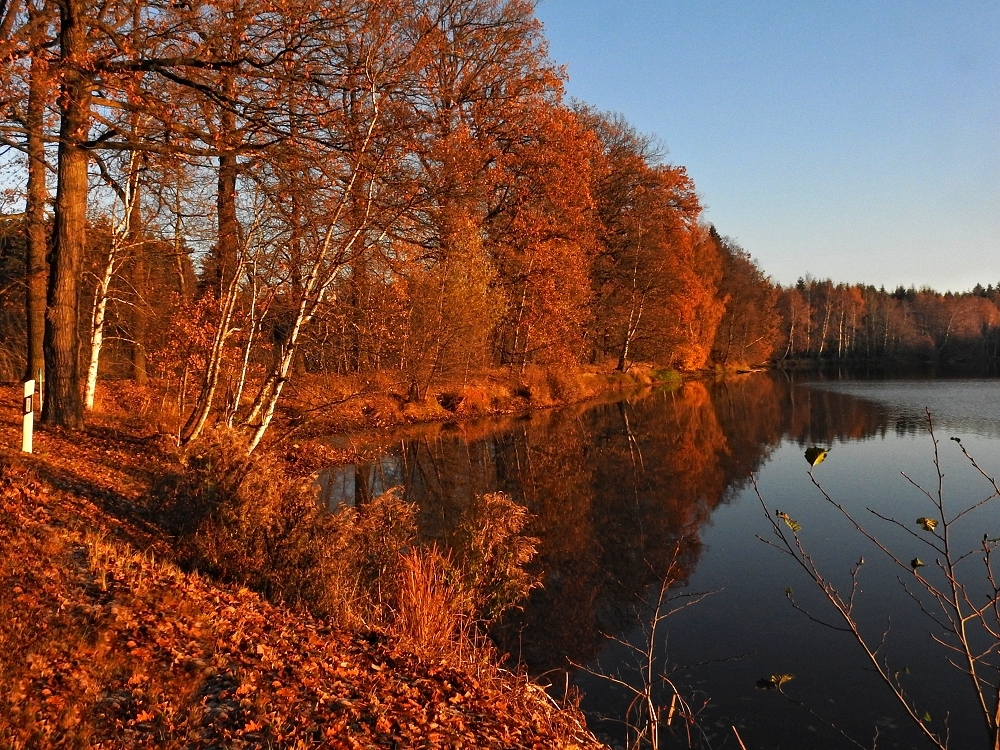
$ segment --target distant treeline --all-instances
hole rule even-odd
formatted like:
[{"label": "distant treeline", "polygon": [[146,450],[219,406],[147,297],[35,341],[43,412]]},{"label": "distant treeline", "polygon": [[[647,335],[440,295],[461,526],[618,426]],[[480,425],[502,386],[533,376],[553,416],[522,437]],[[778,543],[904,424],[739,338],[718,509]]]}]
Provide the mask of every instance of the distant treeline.
[{"label": "distant treeline", "polygon": [[899,287],[892,291],[862,284],[848,285],[807,278],[780,292],[781,338],[774,355],[781,360],[803,358],[843,360],[857,359],[914,360],[945,362],[984,360],[997,357],[1000,352],[1000,288],[976,286],[972,291],[961,293],[940,293],[926,287],[920,289]]}]

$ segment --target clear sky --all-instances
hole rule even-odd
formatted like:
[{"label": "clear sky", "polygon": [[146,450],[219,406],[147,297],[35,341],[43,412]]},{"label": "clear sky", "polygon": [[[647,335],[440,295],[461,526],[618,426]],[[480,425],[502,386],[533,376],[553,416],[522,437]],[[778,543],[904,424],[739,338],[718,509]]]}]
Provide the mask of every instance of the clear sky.
[{"label": "clear sky", "polygon": [[749,251],[774,280],[787,285],[804,275],[893,287],[903,284],[958,291],[1000,281],[1000,0],[538,0],[537,15],[544,23],[552,57],[568,69],[568,94],[605,110],[620,112],[641,131],[658,135],[669,150],[667,161],[687,167],[707,208],[706,219]]}]

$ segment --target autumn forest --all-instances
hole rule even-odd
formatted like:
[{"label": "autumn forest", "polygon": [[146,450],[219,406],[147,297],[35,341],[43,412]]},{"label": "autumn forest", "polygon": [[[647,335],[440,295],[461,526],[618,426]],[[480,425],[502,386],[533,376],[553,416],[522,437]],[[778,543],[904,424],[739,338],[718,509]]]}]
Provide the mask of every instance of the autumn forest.
[{"label": "autumn forest", "polygon": [[488,369],[609,363],[622,372],[639,360],[681,370],[748,367],[773,360],[996,357],[1000,316],[993,287],[959,295],[900,289],[893,292],[806,278],[787,290],[777,287],[738,244],[704,223],[697,187],[683,167],[667,163],[662,145],[621,118],[563,98],[563,70],[547,56],[545,40],[529,0],[445,0],[377,3],[300,0],[208,3],[6,0],[0,7],[5,203],[0,234],[0,374],[9,381],[26,374],[45,382],[44,420],[79,428],[101,376],[165,383],[180,392],[181,439],[189,440],[217,417],[252,430],[255,444],[273,417],[285,383],[297,375],[392,373],[418,401],[440,380]]}]

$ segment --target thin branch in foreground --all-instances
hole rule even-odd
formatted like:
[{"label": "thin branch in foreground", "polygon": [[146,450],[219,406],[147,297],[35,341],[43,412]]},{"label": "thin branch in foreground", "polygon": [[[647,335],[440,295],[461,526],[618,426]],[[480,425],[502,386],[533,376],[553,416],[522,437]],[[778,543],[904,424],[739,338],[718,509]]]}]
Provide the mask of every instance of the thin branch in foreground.
[{"label": "thin branch in foreground", "polygon": [[[989,482],[993,494],[950,513],[939,449],[932,416],[927,411],[927,430],[932,442],[936,487],[931,491],[902,471],[902,477],[930,503],[937,516],[922,516],[916,521],[930,536],[922,536],[897,519],[870,507],[865,510],[882,522],[902,530],[937,553],[934,563],[944,576],[944,583],[936,584],[918,570],[925,564],[916,557],[907,565],[909,555],[897,554],[873,531],[863,526],[843,504],[833,499],[815,477],[812,464],[807,474],[823,500],[837,510],[862,536],[874,544],[893,565],[907,572],[896,577],[903,590],[939,632],[931,632],[932,639],[953,655],[947,660],[971,680],[970,698],[977,704],[993,750],[1000,750],[1000,683],[996,679],[1000,666],[997,636],[1000,632],[1000,587],[992,569],[992,551],[998,541],[984,535],[981,545],[967,551],[956,550],[952,537],[955,523],[1000,496],[1000,487],[975,460],[957,438],[952,439],[977,472]],[[940,731],[932,731],[929,711],[919,711],[899,680],[899,672],[892,669],[882,654],[890,632],[887,626],[876,645],[863,635],[853,612],[860,562],[851,570],[852,586],[847,599],[822,573],[802,542],[800,525],[779,511],[772,513],[766,505],[755,477],[751,476],[752,486],[771,526],[772,538],[761,540],[791,558],[817,586],[836,611],[844,627],[833,626],[803,609],[786,593],[793,607],[819,624],[850,633],[910,719],[932,745],[942,750],[948,747],[951,735],[947,712]],[[978,553],[982,554],[986,579],[990,588],[985,601],[973,602],[968,583],[957,575],[956,565]],[[985,642],[989,645],[975,649],[972,644]],[[917,595],[921,588],[930,599]],[[919,584],[914,591],[908,580]],[[815,716],[808,706],[802,707]]]}]

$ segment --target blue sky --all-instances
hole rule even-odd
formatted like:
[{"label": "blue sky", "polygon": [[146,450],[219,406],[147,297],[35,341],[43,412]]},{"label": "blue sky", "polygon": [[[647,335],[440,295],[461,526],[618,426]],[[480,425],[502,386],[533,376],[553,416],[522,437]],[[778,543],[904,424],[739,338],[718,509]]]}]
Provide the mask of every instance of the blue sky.
[{"label": "blue sky", "polygon": [[661,0],[539,0],[537,14],[544,24],[552,58],[568,68],[568,95],[623,115],[642,131],[658,135],[669,150],[667,161],[687,167],[707,208],[706,216],[722,233],[738,240],[776,281],[787,284],[804,275],[893,287],[899,284],[958,290],[1000,281],[1000,3],[995,0],[857,0],[853,2]]}]

